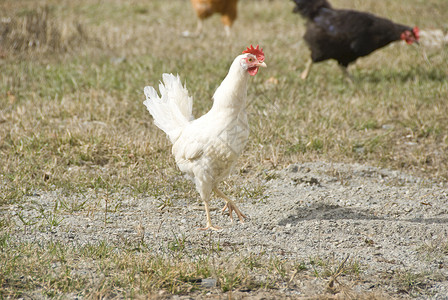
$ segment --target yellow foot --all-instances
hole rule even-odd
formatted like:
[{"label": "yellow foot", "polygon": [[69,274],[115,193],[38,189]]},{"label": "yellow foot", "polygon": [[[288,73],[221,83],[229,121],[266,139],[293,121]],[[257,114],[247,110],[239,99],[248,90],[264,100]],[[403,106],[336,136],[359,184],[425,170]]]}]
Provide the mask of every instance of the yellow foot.
[{"label": "yellow foot", "polygon": [[223,229],[222,228],[218,226],[214,226],[210,224],[211,225],[207,225],[207,227],[203,228],[197,228],[197,230],[204,230],[202,231],[209,230],[209,229],[212,230],[218,231]]},{"label": "yellow foot", "polygon": [[233,221],[233,212],[235,212],[238,217],[240,221],[240,222],[244,223],[244,219],[247,218],[238,208],[233,201],[228,201],[222,210],[223,213],[227,208],[229,211],[229,215],[232,223]]}]

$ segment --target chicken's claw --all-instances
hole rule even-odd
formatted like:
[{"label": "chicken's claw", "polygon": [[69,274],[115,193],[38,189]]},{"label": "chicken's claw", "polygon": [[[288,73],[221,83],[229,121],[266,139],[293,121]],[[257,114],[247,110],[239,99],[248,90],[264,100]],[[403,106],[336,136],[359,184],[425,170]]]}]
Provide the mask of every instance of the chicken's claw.
[{"label": "chicken's claw", "polygon": [[222,228],[218,226],[214,226],[210,224],[208,225],[206,226],[208,227],[202,228],[197,228],[197,230],[201,230],[203,231],[211,229],[210,230],[218,231],[222,230]]},{"label": "chicken's claw", "polygon": [[226,202],[226,203],[222,210],[223,213],[227,208],[229,211],[229,216],[232,223],[233,221],[233,212],[235,212],[239,219],[241,223],[244,223],[244,219],[247,218],[238,208],[233,201],[230,200]]}]

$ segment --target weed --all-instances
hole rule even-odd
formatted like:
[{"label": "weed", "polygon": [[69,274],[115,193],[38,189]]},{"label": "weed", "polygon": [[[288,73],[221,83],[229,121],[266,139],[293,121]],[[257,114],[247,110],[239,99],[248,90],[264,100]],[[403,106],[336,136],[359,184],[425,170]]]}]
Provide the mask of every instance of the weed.
[{"label": "weed", "polygon": [[229,272],[223,272],[219,277],[219,281],[220,287],[223,292],[226,292],[234,290],[237,286],[241,284],[241,278],[237,273],[227,271]]},{"label": "weed", "polygon": [[443,262],[443,260],[448,254],[448,241],[445,236],[426,242],[417,249],[425,258],[426,259],[430,260],[437,259],[442,259]]},{"label": "weed", "polygon": [[44,222],[44,224],[53,227],[53,226],[57,226],[64,220],[64,216],[58,216],[58,203],[60,203],[56,201],[55,204],[53,211],[48,211],[40,204],[36,202],[35,203],[35,208],[39,213],[40,214],[39,218],[41,218]]},{"label": "weed", "polygon": [[37,221],[35,221],[35,218],[33,218],[27,219],[21,211],[19,211],[18,213],[17,211],[17,216],[24,226],[31,226],[37,224]]},{"label": "weed", "polygon": [[80,247],[78,251],[82,256],[95,259],[103,259],[108,257],[112,255],[114,249],[104,241],[100,241],[99,243],[95,244],[87,244],[83,246]]},{"label": "weed", "polygon": [[74,213],[82,211],[86,209],[86,206],[88,199],[77,201],[73,199],[69,200],[65,199],[59,199],[59,202],[61,206],[66,212],[70,213]]},{"label": "weed", "polygon": [[428,289],[430,285],[428,282],[429,274],[421,273],[415,273],[407,271],[401,271],[395,276],[395,280],[396,280],[400,288],[399,292],[408,294],[411,296],[416,295],[423,290]]},{"label": "weed", "polygon": [[250,254],[249,256],[245,257],[242,261],[245,267],[246,267],[251,271],[256,270],[254,269],[259,268],[263,265],[262,264],[260,260],[261,259],[259,255]]},{"label": "weed", "polygon": [[285,265],[285,261],[278,258],[274,258],[271,260],[271,264],[273,268],[273,271],[279,275],[283,280],[286,278],[287,271]]},{"label": "weed", "polygon": [[173,238],[172,240],[168,242],[168,249],[172,251],[173,252],[178,252],[178,253],[182,252],[185,248],[186,237],[182,235],[180,238],[176,233],[172,232],[173,236]]},{"label": "weed", "polygon": [[2,233],[0,236],[0,250],[2,251],[6,250],[6,248],[11,237],[10,236],[8,233]]}]

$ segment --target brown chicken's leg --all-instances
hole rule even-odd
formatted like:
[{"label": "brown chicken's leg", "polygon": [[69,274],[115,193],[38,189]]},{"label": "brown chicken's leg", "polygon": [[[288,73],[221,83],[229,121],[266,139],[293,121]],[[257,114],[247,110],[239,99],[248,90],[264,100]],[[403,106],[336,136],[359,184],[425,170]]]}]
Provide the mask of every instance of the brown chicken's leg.
[{"label": "brown chicken's leg", "polygon": [[228,1],[233,3],[227,3],[227,10],[221,17],[221,22],[223,23],[225,32],[227,37],[230,37],[231,33],[230,28],[231,28],[234,21],[236,19],[237,13],[236,1]]},{"label": "brown chicken's leg", "polygon": [[232,25],[233,22],[231,18],[227,15],[223,15],[221,18],[221,20],[224,26],[225,33],[227,37],[230,37],[231,33],[230,29]]},{"label": "brown chicken's leg", "polygon": [[195,36],[198,37],[201,35],[203,26],[203,21],[202,19],[198,19],[197,27],[196,29]]},{"label": "brown chicken's leg", "polygon": [[227,37],[230,37],[231,34],[230,27],[226,25],[227,26],[224,26],[225,33]]},{"label": "brown chicken's leg", "polygon": [[310,71],[313,64],[313,61],[310,59],[307,63],[305,69],[301,74],[301,79],[304,80],[308,77]]},{"label": "brown chicken's leg", "polygon": [[226,204],[222,210],[223,213],[227,208],[229,211],[229,215],[232,222],[233,222],[233,212],[234,210],[236,214],[241,222],[244,223],[244,219],[247,218],[238,208],[234,202],[230,199],[221,191],[217,188],[216,187],[212,190],[217,194],[217,196],[225,200]]},{"label": "brown chicken's leg", "polygon": [[188,30],[181,33],[183,34],[180,34],[184,37],[192,38],[196,38],[200,37],[202,33],[203,21],[202,19],[198,19],[197,27],[195,32],[193,33],[192,33],[189,31]]}]

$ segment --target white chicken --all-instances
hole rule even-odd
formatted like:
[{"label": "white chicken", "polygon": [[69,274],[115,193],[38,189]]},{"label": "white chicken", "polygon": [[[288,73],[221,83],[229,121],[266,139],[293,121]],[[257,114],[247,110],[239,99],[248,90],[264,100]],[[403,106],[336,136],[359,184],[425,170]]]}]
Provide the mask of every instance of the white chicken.
[{"label": "white chicken", "polygon": [[163,74],[163,82],[159,86],[161,98],[153,87],[148,86],[143,89],[146,96],[144,104],[154,119],[154,123],[167,134],[173,145],[172,150],[176,162],[180,170],[188,175],[193,181],[205,207],[207,221],[206,228],[199,228],[203,230],[209,229],[216,230],[222,229],[212,224],[209,205],[212,191],[226,202],[222,211],[229,210],[230,219],[233,223],[233,211],[242,223],[246,217],[233,202],[218,187],[218,183],[228,176],[246,144],[248,139],[249,131],[246,109],[247,83],[249,77],[257,74],[259,67],[266,67],[263,51],[258,45],[255,49],[252,45],[235,58],[226,77],[213,95],[213,105],[210,111],[198,119],[194,119],[192,112],[192,98],[188,96],[188,92],[181,82],[179,77],[171,74]]}]

